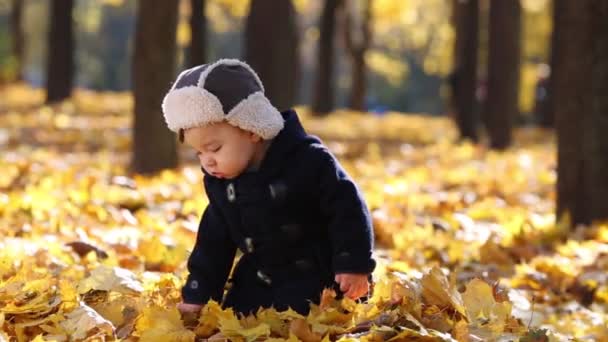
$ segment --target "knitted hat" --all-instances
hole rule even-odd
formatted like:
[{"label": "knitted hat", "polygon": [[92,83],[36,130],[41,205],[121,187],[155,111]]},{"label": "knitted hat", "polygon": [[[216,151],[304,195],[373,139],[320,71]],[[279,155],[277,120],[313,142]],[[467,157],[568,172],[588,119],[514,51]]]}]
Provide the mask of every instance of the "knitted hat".
[{"label": "knitted hat", "polygon": [[258,76],[247,63],[234,59],[221,59],[214,63],[197,66],[182,72],[177,78],[173,86],[163,99],[162,108],[165,120],[170,130],[177,132],[181,129],[186,129],[223,121],[247,131],[252,132],[267,140],[276,136],[283,127],[284,123],[282,116],[264,95],[264,88]]}]

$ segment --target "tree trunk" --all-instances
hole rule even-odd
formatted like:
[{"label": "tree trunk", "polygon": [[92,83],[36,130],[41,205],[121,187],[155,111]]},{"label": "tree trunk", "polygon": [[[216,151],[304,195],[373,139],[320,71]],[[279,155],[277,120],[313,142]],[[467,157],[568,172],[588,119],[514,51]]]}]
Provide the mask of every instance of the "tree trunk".
[{"label": "tree trunk", "polygon": [[193,67],[206,63],[206,35],[207,33],[205,9],[206,0],[191,0],[191,15],[190,19],[191,39],[188,56],[188,66]]},{"label": "tree trunk", "polygon": [[294,105],[298,88],[299,76],[299,60],[298,37],[296,25],[296,14],[291,0],[251,0],[250,9],[247,19],[245,37],[245,59],[258,74],[264,84],[266,95],[274,106],[280,110],[284,110]]},{"label": "tree trunk", "polygon": [[315,86],[313,90],[314,97],[312,108],[312,112],[316,114],[323,115],[332,111],[334,106],[334,69],[335,43],[336,13],[338,8],[342,6],[343,0],[325,0],[325,2],[321,18],[319,45],[317,60],[318,65]]},{"label": "tree trunk", "polygon": [[[120,7],[108,4],[102,7],[102,12],[101,25],[99,30],[99,34],[102,38],[98,43],[98,54],[101,65],[101,74],[97,75],[90,87],[97,90],[125,91],[131,89],[130,79],[127,75],[130,67],[131,47],[129,40],[124,38],[133,36],[135,16],[133,4],[125,5]],[[123,8],[129,5],[128,9]]]},{"label": "tree trunk", "polygon": [[461,139],[469,139],[475,142],[478,142],[478,134],[477,130],[478,122],[475,105],[475,94],[477,75],[478,27],[479,29],[479,5],[478,0],[453,0],[454,19],[454,23],[456,35],[454,50],[454,70],[450,78],[450,83],[452,90],[452,103],[456,124],[459,130]]},{"label": "tree trunk", "polygon": [[359,111],[366,111],[366,103],[365,105],[367,82],[365,61],[364,57],[365,53],[364,48],[353,52],[351,57],[352,63],[352,82],[349,108]]},{"label": "tree trunk", "polygon": [[350,94],[349,107],[354,110],[361,111],[366,111],[365,99],[366,101],[367,80],[365,60],[365,55],[371,43],[372,36],[371,27],[371,16],[372,0],[366,0],[361,18],[359,27],[354,23],[356,14],[352,1],[348,3],[349,5],[345,7],[344,26],[344,34],[345,46],[351,57],[352,73],[351,96]]},{"label": "tree trunk", "polygon": [[11,17],[12,45],[12,53],[14,57],[16,62],[15,73],[15,78],[18,82],[23,79],[24,44],[24,33],[22,24],[23,10],[23,0],[12,0]]},{"label": "tree trunk", "polygon": [[555,98],[554,94],[555,90],[555,83],[557,68],[557,61],[558,55],[555,49],[559,38],[561,26],[563,26],[559,17],[560,13],[557,9],[556,1],[554,0],[553,3],[552,16],[553,26],[551,36],[550,59],[549,57],[550,73],[547,85],[547,95],[546,102],[540,114],[540,126],[548,128],[553,128],[555,125]]},{"label": "tree trunk", "polygon": [[74,67],[74,60],[73,53],[74,49],[73,26],[72,12],[73,8],[73,0],[52,0],[50,7],[51,12],[49,36],[48,47],[47,68],[46,72],[47,76],[46,85],[47,93],[46,102],[51,103],[60,101],[70,97],[73,83]]},{"label": "tree trunk", "polygon": [[560,33],[556,40],[556,45],[553,51],[556,53],[555,94],[556,124],[558,139],[557,217],[561,218],[563,214],[569,213],[572,224],[588,224],[595,220],[608,220],[608,161],[608,74],[608,27],[605,22],[608,11],[608,3],[603,0],[585,0],[574,2],[567,0],[556,0],[554,4],[559,14]]},{"label": "tree trunk", "polygon": [[162,0],[140,0],[138,3],[133,65],[134,98],[135,102],[134,113],[134,132],[132,170],[138,173],[152,173],[165,168],[174,168],[177,164],[176,141],[175,136],[167,129],[161,109],[161,103],[164,96],[169,89],[172,81],[175,77],[176,49],[176,31],[178,12],[178,2]]},{"label": "tree trunk", "polygon": [[486,122],[491,148],[498,149],[506,149],[511,143],[511,134],[513,122],[519,115],[518,102],[521,45],[521,6],[518,0],[502,0],[500,1],[490,1],[489,55],[488,60],[488,84],[486,108]]}]

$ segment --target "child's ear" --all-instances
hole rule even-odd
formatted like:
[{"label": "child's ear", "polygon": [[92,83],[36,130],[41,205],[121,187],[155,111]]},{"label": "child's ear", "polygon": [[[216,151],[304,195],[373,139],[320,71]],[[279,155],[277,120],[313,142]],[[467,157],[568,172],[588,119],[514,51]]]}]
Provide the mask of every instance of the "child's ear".
[{"label": "child's ear", "polygon": [[178,136],[178,138],[179,142],[183,144],[184,142],[184,129],[179,129]]},{"label": "child's ear", "polygon": [[260,136],[252,132],[248,132],[249,134],[249,138],[251,142],[256,143],[260,142],[263,139]]}]

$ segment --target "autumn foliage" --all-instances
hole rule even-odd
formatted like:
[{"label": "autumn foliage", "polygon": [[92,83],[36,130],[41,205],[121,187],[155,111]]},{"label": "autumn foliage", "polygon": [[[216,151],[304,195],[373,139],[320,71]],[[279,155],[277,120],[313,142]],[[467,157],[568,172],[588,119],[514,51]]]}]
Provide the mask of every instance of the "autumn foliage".
[{"label": "autumn foliage", "polygon": [[339,111],[323,119],[312,118],[301,108],[305,127],[325,140],[361,187],[373,212],[379,266],[374,275],[376,282],[369,302],[338,300],[329,290],[306,318],[292,311],[260,310],[256,316],[240,317],[211,301],[198,316],[180,316],[175,306],[180,300],[180,288],[186,276],[185,261],[193,244],[200,216],[206,204],[200,170],[189,150],[180,151],[184,167],[148,177],[129,175],[131,99],[127,94],[111,94],[77,91],[72,101],[49,107],[41,106],[42,94],[26,87],[12,86],[0,91],[0,273],[0,341],[95,341],[120,339],[127,341],[192,341],[205,338],[238,341],[270,340],[277,341],[410,341],[562,341],[570,338],[608,340],[607,316],[608,222],[568,231],[567,215],[555,223],[555,144],[551,133],[533,129],[519,130],[515,136],[516,146],[503,153],[492,152],[479,145],[453,143],[456,134],[448,119],[390,113],[383,116]]}]

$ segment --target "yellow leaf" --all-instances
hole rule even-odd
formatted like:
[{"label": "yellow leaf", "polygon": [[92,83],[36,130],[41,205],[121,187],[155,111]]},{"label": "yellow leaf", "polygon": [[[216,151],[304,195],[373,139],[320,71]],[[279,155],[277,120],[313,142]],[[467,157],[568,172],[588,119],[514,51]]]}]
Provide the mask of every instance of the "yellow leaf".
[{"label": "yellow leaf", "polygon": [[75,309],[78,304],[78,296],[75,285],[71,282],[62,278],[59,282],[60,291],[62,303],[63,310],[71,310]]},{"label": "yellow leaf", "polygon": [[219,328],[219,317],[223,310],[217,302],[213,301],[209,301],[204,307],[201,312],[201,316],[199,318],[199,322],[195,330],[197,335],[204,337],[208,337],[214,334]]},{"label": "yellow leaf", "polygon": [[[278,312],[273,307],[268,309],[262,309],[258,311],[256,315],[257,321],[267,323],[270,327],[271,331],[273,335],[285,336],[289,336],[289,323],[285,322],[291,319],[290,317],[291,313],[283,314],[285,312]],[[304,318],[293,310],[291,311],[297,315],[296,318]]]},{"label": "yellow leaf", "polygon": [[421,338],[429,336],[427,335],[429,334],[424,334],[415,330],[407,328],[404,327],[402,331],[397,335],[389,339],[388,341],[403,341],[414,340],[418,340]]},{"label": "yellow leaf", "polygon": [[242,328],[241,324],[234,313],[232,309],[228,309],[218,313],[218,323],[221,331],[224,335],[229,336],[240,336],[239,332]]},{"label": "yellow leaf", "polygon": [[424,275],[421,281],[422,289],[422,295],[427,304],[436,305],[442,307],[451,307],[464,316],[466,316],[465,310],[460,293],[453,287],[449,283],[446,277],[439,268],[433,267],[429,272]]},{"label": "yellow leaf", "polygon": [[452,334],[457,341],[460,342],[469,342],[469,336],[468,323],[464,320],[460,320],[454,325],[454,329],[452,330]]},{"label": "yellow leaf", "polygon": [[494,298],[492,287],[485,282],[479,279],[473,279],[466,285],[466,289],[463,295],[463,299],[465,304],[468,319],[471,325],[479,329],[482,327],[489,330],[492,336],[496,336],[504,331],[505,324],[511,313],[511,303],[506,302],[497,303]]},{"label": "yellow leaf", "polygon": [[94,309],[103,317],[111,322],[116,327],[121,326],[124,322],[124,317],[123,312],[124,306],[120,300],[116,300],[109,302],[103,302],[95,305],[91,305],[93,309]]},{"label": "yellow leaf", "polygon": [[188,251],[184,244],[175,244],[163,237],[162,239],[155,235],[150,240],[141,241],[137,251],[144,257],[146,264],[157,265],[164,268],[169,267],[169,269],[160,269],[164,271],[171,271],[181,263],[188,257]]},{"label": "yellow leaf", "polygon": [[136,333],[140,338],[141,341],[148,341],[187,342],[194,341],[196,335],[191,331],[186,329],[183,325],[177,308],[166,309],[155,306],[144,308],[137,321],[136,326]]},{"label": "yellow leaf", "polygon": [[110,267],[102,265],[93,270],[90,275],[90,276],[80,282],[77,288],[79,293],[85,293],[91,290],[114,291],[129,294],[143,292],[143,287],[141,283],[131,271],[117,267]]},{"label": "yellow leaf", "polygon": [[240,335],[245,338],[246,341],[255,341],[262,337],[268,337],[270,334],[270,327],[268,324],[264,323],[260,323],[260,324],[256,326],[251,328],[243,329],[240,331]]},{"label": "yellow leaf", "polygon": [[112,323],[104,318],[91,308],[81,303],[82,305],[75,310],[67,314],[67,319],[61,322],[60,324],[71,337],[75,339],[83,339],[93,330],[103,332],[108,336],[114,336],[114,327]]},{"label": "yellow leaf", "polygon": [[495,263],[495,264],[503,266],[513,267],[514,263],[512,259],[507,252],[494,242],[492,236],[480,247],[480,261],[485,264]]},{"label": "yellow leaf", "polygon": [[302,319],[296,319],[291,322],[290,328],[290,332],[304,342],[320,342],[322,338],[320,335],[313,333],[309,325],[306,320]]},{"label": "yellow leaf", "polygon": [[347,297],[346,297],[341,300],[341,307],[347,311],[350,312],[355,312],[357,308],[357,303],[353,300]]}]

